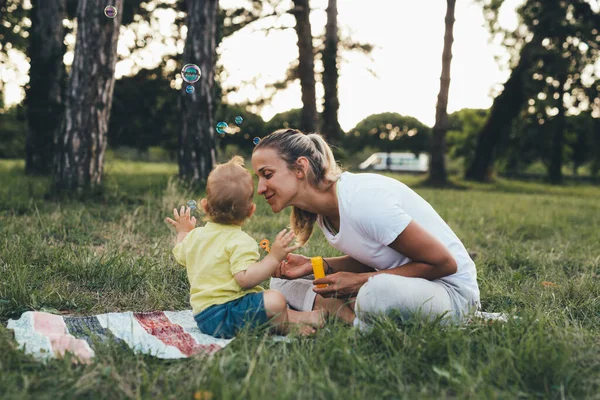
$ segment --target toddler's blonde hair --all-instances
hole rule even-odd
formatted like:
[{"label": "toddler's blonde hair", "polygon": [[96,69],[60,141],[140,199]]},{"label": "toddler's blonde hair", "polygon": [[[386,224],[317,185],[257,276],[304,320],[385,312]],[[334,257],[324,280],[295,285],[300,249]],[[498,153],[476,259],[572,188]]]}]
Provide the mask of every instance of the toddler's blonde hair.
[{"label": "toddler's blonde hair", "polygon": [[241,225],[249,215],[253,203],[254,187],[254,183],[251,175],[248,170],[244,167],[245,161],[241,156],[235,156],[226,163],[216,165],[209,175],[207,181],[206,189],[207,193],[206,216],[205,220],[209,220],[216,223],[225,224],[234,224]]}]

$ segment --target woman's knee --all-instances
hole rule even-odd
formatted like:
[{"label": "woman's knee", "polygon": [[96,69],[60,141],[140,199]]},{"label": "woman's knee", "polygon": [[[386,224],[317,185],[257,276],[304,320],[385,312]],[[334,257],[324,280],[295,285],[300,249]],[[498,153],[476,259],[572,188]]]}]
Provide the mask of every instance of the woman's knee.
[{"label": "woman's knee", "polygon": [[385,306],[388,302],[382,301],[387,298],[394,296],[397,303],[397,296],[402,296],[401,291],[394,291],[395,293],[390,293],[390,276],[385,274],[380,274],[372,277],[362,286],[357,295],[355,305],[355,311],[357,315],[366,313],[367,314],[378,312],[385,312]]},{"label": "woman's knee", "polygon": [[359,318],[364,318],[367,314],[386,313],[395,309],[404,315],[412,314],[418,312],[438,314],[446,311],[451,308],[447,292],[433,283],[419,278],[410,278],[386,274],[382,274],[370,278],[360,290],[356,300],[356,313]]},{"label": "woman's knee", "polygon": [[263,292],[263,300],[265,309],[267,313],[268,317],[274,316],[287,312],[287,307],[286,300],[283,294],[276,290],[270,289]]}]

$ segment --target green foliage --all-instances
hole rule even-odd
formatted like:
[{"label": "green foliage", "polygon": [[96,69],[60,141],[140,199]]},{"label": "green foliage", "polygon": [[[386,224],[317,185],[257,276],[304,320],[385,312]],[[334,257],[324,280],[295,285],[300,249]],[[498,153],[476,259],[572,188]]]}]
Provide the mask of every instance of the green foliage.
[{"label": "green foliage", "polygon": [[[504,164],[506,169],[516,171],[526,168],[529,163],[540,160],[549,167],[562,161],[556,156],[562,154],[562,159],[571,159],[575,173],[579,166],[585,163],[597,164],[600,152],[585,151],[596,139],[590,139],[595,128],[584,122],[594,110],[599,111],[597,100],[600,90],[600,75],[593,68],[600,56],[599,38],[600,12],[586,0],[563,1],[559,0],[544,1],[536,0],[524,0],[517,9],[519,24],[514,31],[503,30],[498,22],[500,10],[505,2],[501,0],[480,0],[491,32],[503,38],[503,43],[512,55],[511,62],[514,66],[525,43],[535,44],[534,64],[527,74],[528,78],[524,83],[528,96],[528,105],[514,125],[509,138],[503,138],[504,142],[499,152],[505,154]],[[567,116],[575,108],[574,114],[583,114],[580,123],[579,117]],[[556,148],[562,148],[562,152],[552,150]]]},{"label": "green foliage", "polygon": [[579,115],[567,117],[566,130],[566,140],[569,150],[570,158],[573,164],[573,169],[576,174],[578,167],[589,161],[593,161],[600,162],[600,133],[596,130],[600,125],[592,116],[591,113],[580,113]]},{"label": "green foliage", "polygon": [[267,134],[271,133],[276,130],[285,128],[300,129],[300,126],[302,109],[294,109],[279,113],[273,116],[269,121],[265,123],[265,129]]},{"label": "green foliage", "polygon": [[[253,139],[256,137],[262,138],[269,133],[265,128],[265,123],[261,116],[249,112],[240,106],[222,103],[218,110],[214,123],[221,121],[228,123],[228,129],[226,134],[216,134],[217,138],[217,142],[220,152],[223,152],[228,146],[238,148],[242,154],[246,159],[251,153],[254,146]],[[242,123],[238,125],[234,119],[240,115],[243,119]]]},{"label": "green foliage", "polygon": [[[500,171],[515,172],[534,171],[527,168],[532,164],[545,165],[545,172],[547,172],[550,162],[551,142],[549,138],[553,132],[553,126],[547,123],[543,124],[533,121],[537,116],[523,112],[520,119],[515,121],[508,137],[498,148],[498,165]],[[600,135],[597,130],[598,123],[588,111],[575,116],[566,116],[565,121],[565,141],[563,147],[563,153],[572,171],[572,175],[579,174],[580,167],[587,164],[591,166],[600,161]],[[592,167],[587,175],[595,175]],[[537,173],[544,173],[536,168]]]},{"label": "green foliage", "polygon": [[157,163],[166,162],[176,162],[176,155],[174,151],[169,151],[164,148],[156,146],[152,146],[142,150],[126,146],[122,146],[117,148],[108,148],[105,154],[105,162],[111,163],[114,161],[130,161],[153,162]]},{"label": "green foliage", "polygon": [[170,87],[170,80],[163,71],[164,66],[162,65],[153,70],[144,69],[134,76],[126,77],[116,81],[107,136],[109,146],[114,148],[125,146],[144,150],[151,146],[161,146],[171,151],[176,151],[180,124],[179,111],[179,101],[180,93]]},{"label": "green foliage", "polygon": [[449,129],[446,137],[447,149],[447,153],[449,157],[454,159],[459,158],[463,159],[465,167],[471,164],[475,154],[477,136],[482,129],[489,115],[489,110],[481,109],[463,109],[448,115]]},{"label": "green foliage", "polygon": [[[371,331],[363,332],[331,322],[313,338],[292,338],[290,342],[279,342],[246,330],[228,346],[210,358],[198,357],[181,360],[163,360],[125,350],[115,343],[96,344],[96,356],[91,365],[74,365],[69,357],[42,364],[18,350],[10,331],[5,328],[6,318],[17,318],[27,309],[83,315],[125,311],[175,310],[188,308],[189,291],[185,271],[171,257],[174,234],[162,220],[177,206],[204,193],[177,182],[175,164],[108,163],[104,190],[99,196],[77,201],[67,198],[60,202],[46,200],[43,195],[50,185],[50,178],[23,176],[23,162],[0,160],[0,272],[0,398],[194,398],[195,392],[210,392],[214,398],[281,399],[342,398],[346,399],[485,398],[595,398],[600,391],[600,314],[597,245],[597,233],[600,227],[599,187],[573,185],[560,187],[500,180],[493,184],[464,183],[469,190],[461,191],[417,188],[418,178],[390,174],[416,189],[444,218],[476,258],[483,307],[485,311],[509,313],[509,322],[489,324],[479,321],[461,327],[411,321],[400,326],[392,317],[378,319]],[[289,223],[289,209],[274,215],[264,201],[257,199],[257,214],[242,228],[257,240],[272,237]],[[318,231],[300,252],[307,255],[339,256]],[[552,281],[557,287],[543,287],[542,281]]]},{"label": "green foliage", "polygon": [[421,152],[428,152],[431,133],[431,128],[423,124],[415,118],[407,116],[403,116],[397,113],[382,113],[371,115],[361,121],[353,128],[348,131],[342,141],[342,145],[351,152],[355,152],[368,146],[373,147],[381,151],[409,151],[417,154]]},{"label": "green foliage", "polygon": [[0,23],[0,52],[5,53],[10,49],[15,49],[24,52],[27,46],[28,29],[29,27],[26,22],[25,19],[28,14],[28,10],[24,8],[23,2],[20,0],[5,0],[0,7],[0,14],[2,17],[2,23]]},{"label": "green foliage", "polygon": [[25,158],[25,149],[27,130],[24,109],[22,106],[16,106],[4,112],[0,112],[0,158]]}]

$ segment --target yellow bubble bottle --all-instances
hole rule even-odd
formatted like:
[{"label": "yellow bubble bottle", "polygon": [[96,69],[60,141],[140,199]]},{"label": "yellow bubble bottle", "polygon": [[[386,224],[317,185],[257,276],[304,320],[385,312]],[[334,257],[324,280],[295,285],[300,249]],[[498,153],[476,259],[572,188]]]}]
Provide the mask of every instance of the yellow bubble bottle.
[{"label": "yellow bubble bottle", "polygon": [[[316,257],[311,257],[311,262],[315,279],[325,278],[325,274],[323,264],[323,259],[320,255]],[[315,287],[322,288],[328,287],[327,286],[327,284],[319,284]]]}]

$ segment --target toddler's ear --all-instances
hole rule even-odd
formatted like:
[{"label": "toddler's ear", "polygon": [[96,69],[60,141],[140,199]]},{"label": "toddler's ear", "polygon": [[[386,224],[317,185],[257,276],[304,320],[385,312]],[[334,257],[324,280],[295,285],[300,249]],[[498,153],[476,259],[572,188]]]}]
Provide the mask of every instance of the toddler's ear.
[{"label": "toddler's ear", "polygon": [[200,202],[200,204],[202,207],[205,213],[207,212],[207,200],[206,198],[202,198]]},{"label": "toddler's ear", "polygon": [[256,209],[256,204],[254,203],[252,203],[252,205],[250,209],[248,214],[248,218],[252,216],[255,213]]}]

